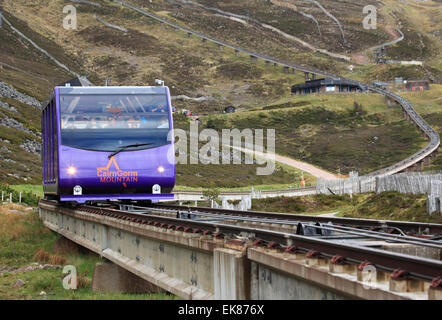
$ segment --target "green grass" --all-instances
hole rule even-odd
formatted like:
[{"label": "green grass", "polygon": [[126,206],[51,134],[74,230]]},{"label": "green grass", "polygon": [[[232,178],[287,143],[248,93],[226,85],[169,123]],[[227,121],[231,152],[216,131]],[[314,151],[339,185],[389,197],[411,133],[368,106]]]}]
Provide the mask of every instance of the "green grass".
[{"label": "green grass", "polygon": [[[76,267],[78,278],[82,280],[78,290],[65,290],[62,285],[63,274],[61,269],[38,270],[13,274],[5,271],[0,277],[0,300],[7,299],[41,299],[45,297],[38,295],[44,290],[47,294],[45,298],[50,300],[61,299],[79,299],[96,300],[109,299],[122,300],[149,299],[153,300],[176,299],[174,295],[162,294],[131,294],[94,292],[90,289],[94,267],[98,263],[103,262],[99,256],[91,252],[81,248],[71,243],[68,249],[54,246],[61,236],[46,228],[39,218],[37,212],[25,210],[22,206],[8,204],[0,207],[0,266],[18,267],[31,265],[35,260],[35,253],[40,250],[66,260],[65,265],[72,265]],[[25,285],[18,288],[13,288],[13,283],[19,279],[25,281]]]},{"label": "green grass", "polygon": [[203,119],[203,126],[219,130],[226,128],[237,128],[241,130],[245,128],[274,128],[276,132],[276,153],[288,156],[298,160],[304,161],[334,172],[346,173],[353,170],[357,170],[361,173],[366,173],[390,165],[403,159],[420,149],[426,143],[414,127],[402,118],[399,108],[389,108],[384,104],[378,95],[368,95],[358,96],[362,102],[362,108],[356,109],[355,102],[358,97],[350,95],[319,95],[296,97],[290,101],[281,103],[295,103],[303,101],[304,105],[291,108],[286,107],[278,109],[236,113],[230,115],[210,116]]},{"label": "green grass", "polygon": [[269,198],[254,200],[252,202],[252,210],[259,211],[290,213],[316,214],[325,213],[341,208],[348,205],[345,196],[311,195],[313,196],[293,197],[287,197]]},{"label": "green grass", "polygon": [[37,195],[35,196],[43,197],[43,189],[42,185],[36,185],[27,184],[23,185],[12,185],[9,187],[18,192],[26,192],[31,193]]},{"label": "green grass", "polygon": [[11,187],[1,184],[0,185],[0,193],[4,193],[4,201],[9,201],[11,193],[12,195],[12,202],[18,203],[20,199],[20,191],[22,194],[22,198],[21,196],[22,203],[31,206],[37,206],[38,202],[42,195],[40,194],[34,193],[33,189],[39,190],[33,185],[23,185],[17,188]]},{"label": "green grass", "polygon": [[[217,188],[219,191],[224,192],[234,192],[251,191],[252,187],[253,187],[255,191],[264,190],[277,190],[293,188],[298,188],[300,187],[300,183],[293,183],[291,184],[280,184],[258,185],[241,187],[231,188]],[[180,185],[176,185],[174,189],[174,191],[203,191],[209,188],[189,187]],[[311,184],[306,182],[306,186],[311,186]]]},{"label": "green grass", "polygon": [[[6,274],[0,277],[0,299],[5,300],[41,300],[45,299],[50,300],[173,300],[178,297],[165,293],[157,294],[134,294],[103,292],[93,292],[90,287],[84,288],[79,288],[76,290],[65,290],[62,285],[62,280],[64,276],[61,269],[55,270],[38,270],[14,274]],[[13,285],[18,279],[23,280],[25,285],[18,288],[13,288]],[[94,268],[86,268],[87,272],[82,272],[88,274]],[[45,296],[40,295],[41,290],[45,292]]]}]

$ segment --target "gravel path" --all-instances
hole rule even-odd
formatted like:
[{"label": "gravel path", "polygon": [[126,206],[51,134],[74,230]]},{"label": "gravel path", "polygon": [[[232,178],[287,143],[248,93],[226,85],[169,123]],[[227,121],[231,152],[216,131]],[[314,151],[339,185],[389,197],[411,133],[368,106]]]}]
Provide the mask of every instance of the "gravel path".
[{"label": "gravel path", "polygon": [[318,215],[318,216],[323,217],[334,217],[339,213],[337,210],[336,212],[332,212]]},{"label": "gravel path", "polygon": [[232,146],[232,149],[242,150],[242,151],[250,153],[255,153],[256,156],[267,159],[272,160],[274,159],[275,161],[295,168],[306,172],[318,178],[323,178],[331,180],[340,179],[339,177],[334,174],[322,169],[316,167],[310,164],[303,162],[287,157],[276,154],[264,153],[257,151],[253,151],[249,149],[236,148]]},{"label": "gravel path", "polygon": [[318,178],[318,177],[328,179],[339,179],[336,175],[307,163],[299,161],[283,156],[279,155],[275,155],[275,159],[276,161],[304,171]]}]

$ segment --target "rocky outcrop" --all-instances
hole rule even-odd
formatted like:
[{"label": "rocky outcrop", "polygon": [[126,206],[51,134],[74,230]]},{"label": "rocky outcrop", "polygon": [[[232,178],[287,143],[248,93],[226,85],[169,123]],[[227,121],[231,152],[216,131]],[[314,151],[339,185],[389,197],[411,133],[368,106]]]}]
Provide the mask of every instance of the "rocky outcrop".
[{"label": "rocky outcrop", "polygon": [[37,154],[35,155],[39,156],[41,155],[41,144],[38,142],[34,140],[28,140],[26,141],[19,146],[29,153]]},{"label": "rocky outcrop", "polygon": [[22,103],[41,109],[41,102],[36,99],[35,98],[22,93],[18,91],[13,87],[1,81],[0,82],[0,97],[12,98]]},{"label": "rocky outcrop", "polygon": [[8,116],[2,115],[4,116],[0,118],[0,125],[10,128],[16,129],[24,132],[29,133],[35,136],[38,136],[38,134],[24,127],[24,125],[20,122],[12,118],[9,118]]},{"label": "rocky outcrop", "polygon": [[0,101],[0,107],[9,111],[11,111],[16,113],[19,111],[14,107],[9,105],[8,103]]}]

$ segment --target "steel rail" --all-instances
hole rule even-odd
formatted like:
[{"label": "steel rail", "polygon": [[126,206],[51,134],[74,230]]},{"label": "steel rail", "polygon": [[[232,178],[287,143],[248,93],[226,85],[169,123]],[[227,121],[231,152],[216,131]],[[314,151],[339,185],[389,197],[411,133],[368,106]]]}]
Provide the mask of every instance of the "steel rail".
[{"label": "steel rail", "polygon": [[283,213],[252,211],[243,211],[224,209],[201,207],[194,207],[165,204],[161,204],[159,205],[151,205],[150,208],[167,208],[172,210],[191,211],[213,213],[235,216],[240,216],[279,220],[296,220],[302,222],[320,222],[325,223],[330,222],[337,224],[365,227],[382,228],[397,228],[403,231],[410,231],[418,234],[427,228],[430,234],[437,234],[442,233],[442,224],[419,222],[396,221],[388,220],[377,220],[353,218],[331,217],[312,216],[297,214]]},{"label": "steel rail", "polygon": [[[442,249],[442,242],[429,239],[422,238],[404,235],[399,235],[367,230],[363,230],[356,228],[331,225],[325,225],[321,226],[309,224],[307,227],[315,229],[333,231],[368,238],[378,239],[379,240],[390,241],[434,248],[438,249]],[[301,221],[293,220],[285,220],[267,219],[237,216],[199,212],[191,212],[185,211],[179,213],[194,215],[202,217],[209,217],[219,219],[227,219],[246,222],[255,222],[286,225],[298,225]],[[150,208],[153,210],[163,212],[165,211],[170,212],[175,212],[174,210],[166,209]],[[136,208],[144,208],[142,207],[133,207]]]},{"label": "steel rail", "polygon": [[390,272],[399,268],[409,271],[410,277],[427,281],[442,275],[442,265],[441,261],[359,246],[339,243],[333,241],[256,228],[244,227],[240,226],[206,222],[152,215],[146,215],[113,209],[88,206],[81,206],[77,208],[70,208],[42,199],[39,204],[40,208],[69,215],[83,212],[124,220],[132,223],[152,225],[161,228],[207,235],[211,234],[217,237],[228,235],[242,236],[246,235],[250,238],[266,241],[274,247],[285,247],[289,250],[294,248],[307,252],[314,250],[320,252],[324,257],[341,256],[351,263],[361,263],[368,260],[378,268]]}]

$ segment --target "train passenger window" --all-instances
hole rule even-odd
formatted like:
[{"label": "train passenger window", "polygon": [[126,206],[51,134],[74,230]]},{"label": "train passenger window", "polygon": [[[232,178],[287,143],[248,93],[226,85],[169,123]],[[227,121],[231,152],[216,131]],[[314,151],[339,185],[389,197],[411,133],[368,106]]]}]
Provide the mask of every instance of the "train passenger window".
[{"label": "train passenger window", "polygon": [[60,94],[61,144],[78,148],[100,151],[113,151],[124,145],[147,144],[144,148],[162,146],[170,143],[167,138],[170,128],[170,107],[165,94],[129,94],[125,95],[117,94]]}]

